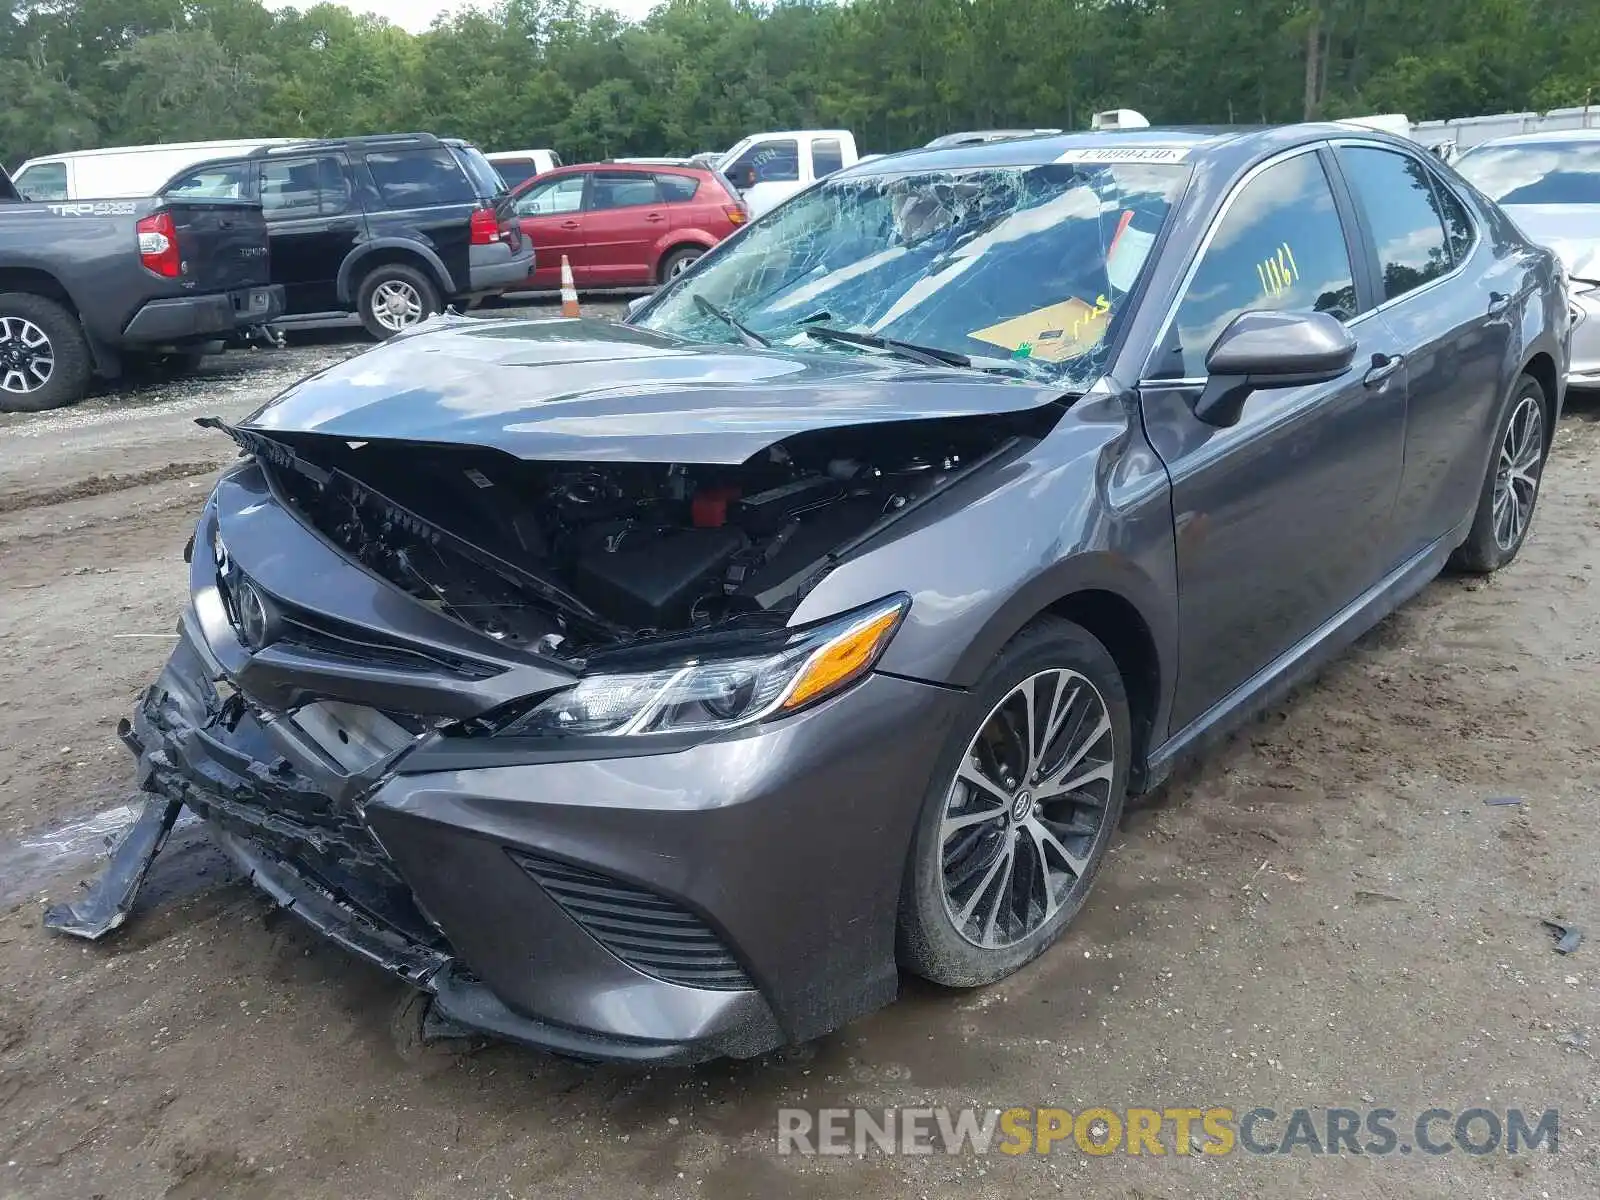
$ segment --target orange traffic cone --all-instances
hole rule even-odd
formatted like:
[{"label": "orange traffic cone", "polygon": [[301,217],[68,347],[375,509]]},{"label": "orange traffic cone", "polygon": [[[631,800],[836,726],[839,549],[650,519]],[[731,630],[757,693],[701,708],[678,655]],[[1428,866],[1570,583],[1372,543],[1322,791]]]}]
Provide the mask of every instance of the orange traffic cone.
[{"label": "orange traffic cone", "polygon": [[561,315],[565,318],[576,318],[581,316],[578,297],[571,267],[567,255],[561,257]]}]

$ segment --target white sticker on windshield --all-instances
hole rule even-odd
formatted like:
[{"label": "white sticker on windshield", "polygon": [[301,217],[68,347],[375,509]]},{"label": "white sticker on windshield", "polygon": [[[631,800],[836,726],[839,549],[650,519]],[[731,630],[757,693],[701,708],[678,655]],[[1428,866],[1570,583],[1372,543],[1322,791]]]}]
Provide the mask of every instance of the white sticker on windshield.
[{"label": "white sticker on windshield", "polygon": [[1142,145],[1122,147],[1092,147],[1068,149],[1054,161],[1058,163],[1117,163],[1124,162],[1147,163],[1167,163],[1184,161],[1188,152],[1188,146],[1154,146]]}]

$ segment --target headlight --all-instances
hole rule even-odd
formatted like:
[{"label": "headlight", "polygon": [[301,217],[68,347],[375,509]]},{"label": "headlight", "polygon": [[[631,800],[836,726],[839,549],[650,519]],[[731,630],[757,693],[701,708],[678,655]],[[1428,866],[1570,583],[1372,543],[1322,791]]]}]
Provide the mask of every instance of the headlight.
[{"label": "headlight", "polygon": [[795,634],[788,642],[765,654],[697,661],[642,673],[596,674],[549,698],[497,731],[504,736],[608,735],[615,736],[721,730],[792,712],[843,691],[868,673],[886,648],[909,606],[909,597],[897,596]]}]

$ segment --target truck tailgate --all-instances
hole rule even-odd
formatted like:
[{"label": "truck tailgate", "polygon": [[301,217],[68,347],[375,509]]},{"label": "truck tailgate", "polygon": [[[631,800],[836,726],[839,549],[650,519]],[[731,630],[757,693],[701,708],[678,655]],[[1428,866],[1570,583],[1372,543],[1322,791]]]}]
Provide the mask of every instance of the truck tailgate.
[{"label": "truck tailgate", "polygon": [[179,250],[185,265],[184,277],[186,289],[202,292],[225,291],[270,283],[269,241],[266,223],[259,203],[245,200],[217,199],[167,200],[160,206],[171,216],[176,232]]}]

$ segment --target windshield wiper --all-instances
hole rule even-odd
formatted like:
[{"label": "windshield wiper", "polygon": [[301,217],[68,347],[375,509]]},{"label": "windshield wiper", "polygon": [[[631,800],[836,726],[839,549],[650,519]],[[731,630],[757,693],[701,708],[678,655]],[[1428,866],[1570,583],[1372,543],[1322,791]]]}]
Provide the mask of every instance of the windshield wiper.
[{"label": "windshield wiper", "polygon": [[936,347],[930,347],[869,334],[863,334],[819,324],[806,324],[802,332],[807,336],[823,340],[886,350],[902,358],[932,366],[953,366],[967,368],[973,366],[970,357],[959,352]]},{"label": "windshield wiper", "polygon": [[699,294],[694,294],[691,299],[700,311],[722,322],[736,333],[743,344],[750,347],[765,348],[770,347],[771,343],[768,339],[746,326],[731,314]]}]

